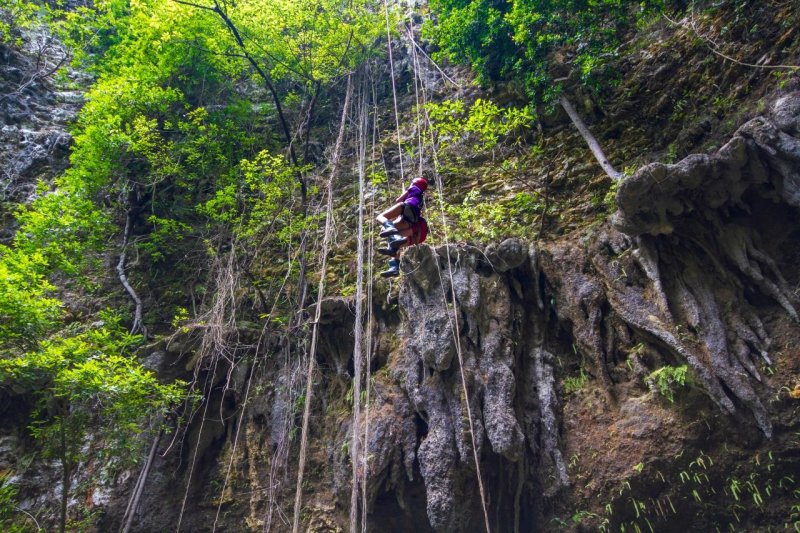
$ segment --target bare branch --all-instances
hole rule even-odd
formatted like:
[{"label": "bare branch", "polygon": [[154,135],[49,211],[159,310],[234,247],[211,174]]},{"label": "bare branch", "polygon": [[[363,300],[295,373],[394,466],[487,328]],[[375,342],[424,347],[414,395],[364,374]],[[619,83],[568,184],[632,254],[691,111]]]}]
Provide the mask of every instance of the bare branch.
[{"label": "bare branch", "polygon": [[48,70],[44,70],[44,66],[39,65],[40,60],[37,60],[37,69],[28,80],[22,83],[14,90],[0,97],[0,102],[7,98],[20,95],[24,90],[40,79],[47,79],[60,69],[70,58],[70,53],[63,49],[63,55],[52,68]]},{"label": "bare branch", "polygon": [[606,157],[599,143],[583,121],[580,116],[568,100],[563,95],[559,98],[559,102],[565,110],[596,158],[607,175],[614,180],[619,180],[622,175],[617,171],[613,167]]},{"label": "bare branch", "polygon": [[206,6],[183,0],[171,0],[174,2],[184,5],[200,9],[209,10],[207,11],[217,12],[217,7]]},{"label": "bare branch", "polygon": [[126,222],[123,234],[123,241],[119,261],[116,267],[116,271],[119,279],[128,294],[135,304],[134,317],[133,323],[130,332],[132,334],[142,331],[145,337],[148,335],[142,323],[142,302],[140,298],[129,282],[125,270],[127,255],[127,248],[132,227],[133,214],[130,208],[126,214]]}]

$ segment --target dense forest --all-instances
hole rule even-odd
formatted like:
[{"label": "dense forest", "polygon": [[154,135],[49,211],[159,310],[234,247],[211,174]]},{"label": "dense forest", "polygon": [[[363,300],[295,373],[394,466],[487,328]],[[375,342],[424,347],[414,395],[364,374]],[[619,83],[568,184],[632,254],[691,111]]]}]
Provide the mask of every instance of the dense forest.
[{"label": "dense forest", "polygon": [[[795,1],[563,0],[0,0],[0,526],[5,531],[682,531],[800,531],[800,218],[800,9]],[[427,241],[403,246],[388,271],[376,218],[418,177],[426,177]]]}]

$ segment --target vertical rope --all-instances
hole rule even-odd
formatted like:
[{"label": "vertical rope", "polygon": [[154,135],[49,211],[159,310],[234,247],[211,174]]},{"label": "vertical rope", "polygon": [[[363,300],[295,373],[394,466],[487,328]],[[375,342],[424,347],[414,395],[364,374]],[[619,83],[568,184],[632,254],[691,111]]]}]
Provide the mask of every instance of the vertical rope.
[{"label": "vertical rope", "polygon": [[[366,368],[365,422],[364,427],[364,447],[362,465],[362,533],[367,533],[367,488],[369,448],[370,399],[371,387],[371,361],[373,346],[373,281],[373,266],[375,219],[375,194],[370,197],[368,256],[368,267],[367,277],[369,281],[367,285],[367,308],[368,316],[366,329],[367,334],[365,351],[367,355]],[[371,157],[371,164],[375,166],[378,122],[378,112],[374,78],[371,77],[372,89],[373,115]]]},{"label": "vertical rope", "polygon": [[[430,136],[432,158],[434,170],[434,179],[438,194],[438,202],[440,208],[450,284],[450,291],[453,304],[452,309],[452,318],[448,317],[454,337],[459,365],[460,376],[465,406],[467,413],[473,454],[486,532],[491,533],[489,518],[484,487],[475,437],[474,424],[469,398],[469,394],[464,369],[463,352],[460,340],[460,330],[454,285],[454,277],[452,266],[448,228],[444,205],[444,190],[439,170],[439,163],[430,118],[424,105],[427,99],[424,84],[422,84],[423,111],[426,119],[428,132]],[[414,34],[409,29],[408,36],[412,43],[414,42]],[[417,65],[414,61],[414,72],[415,80],[418,76]],[[440,276],[440,281],[444,293],[443,281]],[[447,308],[447,301],[442,302]]]},{"label": "vertical rope", "polygon": [[335,178],[346,127],[346,120],[352,93],[352,75],[348,75],[345,99],[342,110],[341,120],[333,155],[331,161],[331,169],[326,189],[327,199],[327,208],[325,228],[321,254],[322,259],[315,314],[313,325],[311,346],[309,354],[306,375],[306,387],[303,418],[301,433],[301,442],[295,498],[293,524],[293,533],[299,533],[300,512],[302,503],[302,484],[307,452],[309,419],[313,388],[313,378],[321,312],[321,304],[324,293],[325,280],[327,271],[327,260],[333,217],[333,183]]},{"label": "vertical rope", "polygon": [[365,129],[366,125],[367,95],[362,81],[359,104],[357,145],[358,153],[357,161],[358,173],[358,197],[357,264],[356,299],[354,330],[354,346],[353,411],[351,449],[352,478],[351,495],[350,520],[351,532],[358,532],[358,521],[360,448],[359,444],[360,434],[359,428],[360,416],[362,360],[364,258],[364,206],[366,139]]},{"label": "vertical rope", "polygon": [[397,93],[396,88],[391,35],[387,0],[383,1],[386,22],[387,38],[390,68],[390,76],[392,88],[393,99],[398,151],[399,162],[400,166],[400,177],[401,179],[400,186],[401,192],[405,188],[405,181],[403,161],[403,153],[401,143],[401,137],[397,99]]},{"label": "vertical rope", "polygon": [[[419,175],[422,175],[424,164],[424,144],[422,138],[422,124],[420,112],[420,93],[425,90],[422,87],[422,80],[418,75],[419,65],[415,46],[411,45],[412,66],[414,74],[415,106],[415,111],[417,119],[418,160],[419,164]],[[414,42],[413,37],[413,19],[408,23],[410,24],[409,33],[412,43]]]}]

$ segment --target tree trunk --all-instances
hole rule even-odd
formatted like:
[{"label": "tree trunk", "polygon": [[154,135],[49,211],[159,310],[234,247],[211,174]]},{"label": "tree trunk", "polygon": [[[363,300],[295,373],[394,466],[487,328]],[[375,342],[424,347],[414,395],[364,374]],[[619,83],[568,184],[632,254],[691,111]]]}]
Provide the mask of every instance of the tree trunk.
[{"label": "tree trunk", "polygon": [[597,140],[585,124],[575,109],[567,99],[563,95],[559,98],[559,102],[567,113],[575,126],[578,130],[605,172],[612,180],[621,180],[622,174],[615,170],[606,157]]},{"label": "tree trunk", "polygon": [[124,525],[121,533],[127,533],[130,531],[133,521],[144,487],[160,441],[164,431],[159,432],[152,445],[145,464],[137,482],[126,512]]}]

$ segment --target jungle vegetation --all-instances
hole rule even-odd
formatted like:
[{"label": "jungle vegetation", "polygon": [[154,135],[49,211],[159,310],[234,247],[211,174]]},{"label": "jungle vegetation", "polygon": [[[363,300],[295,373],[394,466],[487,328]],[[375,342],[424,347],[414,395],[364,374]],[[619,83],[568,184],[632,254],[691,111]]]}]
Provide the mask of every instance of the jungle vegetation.
[{"label": "jungle vegetation", "polygon": [[[0,0],[0,44],[22,50],[31,33],[45,29],[56,36],[66,56],[57,70],[42,74],[69,84],[68,68],[91,74],[84,105],[74,126],[69,169],[52,182],[41,182],[32,204],[1,207],[12,212],[17,230],[12,242],[0,245],[0,384],[31,401],[30,429],[46,456],[59,460],[63,472],[60,529],[66,530],[70,477],[98,423],[110,428],[91,446],[111,458],[140,457],[142,444],[138,436],[191,413],[196,386],[182,381],[162,383],[136,359],[137,349],[179,331],[207,333],[220,324],[219,308],[232,320],[265,320],[280,335],[306,334],[298,312],[308,306],[308,284],[315,279],[314,239],[323,220],[320,175],[327,162],[322,146],[339,114],[345,77],[370,61],[386,59],[385,4],[371,0],[106,0],[68,3],[54,0]],[[614,81],[613,60],[624,33],[660,13],[682,8],[679,2],[600,0],[430,0],[423,35],[435,61],[470,64],[480,85],[506,83],[522,88],[520,106],[504,109],[484,100],[468,110],[455,101],[430,106],[435,134],[452,141],[459,132],[475,135],[488,149],[513,131],[532,127],[572,83],[595,88]],[[531,196],[517,196],[517,213],[536,211]],[[394,23],[404,13],[394,4],[387,10]],[[108,469],[127,467],[123,459],[109,459]],[[507,216],[502,205],[484,216]],[[447,207],[454,218],[461,213],[456,205]],[[376,179],[386,200],[391,193]]]}]

